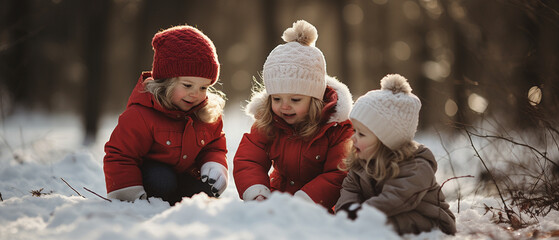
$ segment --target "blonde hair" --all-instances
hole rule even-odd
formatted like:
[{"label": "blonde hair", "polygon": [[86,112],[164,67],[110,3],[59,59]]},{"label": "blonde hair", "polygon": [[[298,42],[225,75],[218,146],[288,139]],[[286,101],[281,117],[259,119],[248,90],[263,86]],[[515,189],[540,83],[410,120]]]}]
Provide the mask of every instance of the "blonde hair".
[{"label": "blonde hair", "polygon": [[399,163],[414,156],[415,151],[418,149],[418,143],[414,141],[407,142],[398,149],[392,150],[382,143],[379,140],[374,148],[374,155],[368,159],[362,159],[358,158],[354,147],[351,151],[348,158],[343,159],[342,164],[339,165],[340,170],[347,171],[364,169],[367,175],[378,182],[396,177],[399,173]]},{"label": "blonde hair", "polygon": [[[179,83],[178,78],[158,79],[150,80],[146,82],[145,91],[153,94],[156,102],[165,108],[171,110],[178,110],[171,102],[171,98],[173,90]],[[218,120],[223,113],[226,98],[224,93],[211,86],[208,89],[207,96],[208,98],[207,105],[194,112],[197,118],[206,123],[212,123]]]}]

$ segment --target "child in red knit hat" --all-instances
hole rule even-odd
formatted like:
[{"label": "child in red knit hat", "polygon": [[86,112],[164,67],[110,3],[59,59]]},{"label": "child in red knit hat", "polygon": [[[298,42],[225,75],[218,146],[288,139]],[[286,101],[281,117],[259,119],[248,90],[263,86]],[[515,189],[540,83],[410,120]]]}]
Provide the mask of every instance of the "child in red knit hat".
[{"label": "child in red knit hat", "polygon": [[142,73],[128,101],[126,109],[120,116],[118,123],[105,147],[104,170],[108,197],[126,201],[156,197],[161,198],[173,205],[184,197],[190,197],[198,193],[204,192],[210,196],[218,197],[225,190],[228,180],[225,137],[222,128],[222,114],[225,102],[222,93],[212,88],[218,79],[220,67],[215,47],[210,39],[196,28],[185,25],[170,28],[157,33],[153,38],[152,44],[154,52],[152,71]]}]

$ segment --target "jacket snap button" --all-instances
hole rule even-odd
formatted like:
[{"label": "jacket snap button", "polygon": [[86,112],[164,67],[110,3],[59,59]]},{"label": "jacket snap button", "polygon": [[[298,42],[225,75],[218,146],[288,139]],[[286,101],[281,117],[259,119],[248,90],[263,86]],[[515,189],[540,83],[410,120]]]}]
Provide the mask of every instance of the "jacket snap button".
[{"label": "jacket snap button", "polygon": [[315,159],[318,160],[320,159],[320,155],[316,155]]},{"label": "jacket snap button", "polygon": [[271,181],[274,181],[274,178],[271,178]]},{"label": "jacket snap button", "polygon": [[187,155],[183,155],[182,158],[185,159],[187,158]]},{"label": "jacket snap button", "polygon": [[205,142],[206,141],[202,140],[200,141],[203,146],[205,143]]},{"label": "jacket snap button", "polygon": [[167,140],[166,143],[167,145],[171,145],[171,141]]},{"label": "jacket snap button", "polygon": [[292,186],[296,183],[294,181],[290,181],[290,185]]},{"label": "jacket snap button", "polygon": [[336,123],[335,122],[334,127],[338,126],[338,123]]}]

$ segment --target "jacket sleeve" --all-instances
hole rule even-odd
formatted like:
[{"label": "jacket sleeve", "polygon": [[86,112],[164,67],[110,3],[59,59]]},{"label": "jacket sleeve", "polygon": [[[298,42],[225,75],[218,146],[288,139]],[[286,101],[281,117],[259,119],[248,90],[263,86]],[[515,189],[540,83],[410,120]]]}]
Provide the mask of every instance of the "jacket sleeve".
[{"label": "jacket sleeve", "polygon": [[300,189],[303,191],[315,202],[329,208],[333,207],[340,195],[341,184],[347,173],[338,169],[338,166],[346,156],[349,144],[349,139],[352,134],[352,129],[350,124],[344,124],[334,131],[333,131],[329,137],[329,143],[328,150],[322,173],[306,184]]},{"label": "jacket sleeve", "polygon": [[415,209],[419,204],[427,192],[433,187],[437,186],[433,170],[430,164],[425,160],[421,158],[417,158],[400,166],[400,174],[395,178],[387,180],[384,184],[380,194],[365,201],[365,203],[375,207],[385,213],[388,217],[392,216]]},{"label": "jacket sleeve", "polygon": [[344,179],[342,183],[342,187],[340,191],[340,196],[335,206],[335,210],[336,212],[340,209],[348,204],[355,203],[360,203],[363,201],[361,193],[362,189],[360,188],[359,181],[359,176],[355,172],[350,170],[348,174]]},{"label": "jacket sleeve", "polygon": [[243,198],[244,193],[249,189],[258,192],[256,189],[262,188],[270,190],[270,179],[268,173],[271,166],[271,162],[268,157],[266,150],[266,137],[253,127],[250,133],[245,133],[239,145],[233,161],[234,166],[233,175],[240,198],[245,200],[253,200]]},{"label": "jacket sleeve", "polygon": [[200,159],[199,167],[208,162],[215,162],[219,163],[227,168],[226,154],[227,154],[226,144],[226,140],[225,135],[222,129],[223,127],[223,122],[221,116],[213,125],[215,126],[213,132],[214,140],[205,145],[196,158]]},{"label": "jacket sleeve", "polygon": [[142,176],[139,167],[143,156],[147,154],[153,143],[153,135],[151,131],[147,126],[140,112],[137,109],[129,108],[120,115],[117,125],[113,131],[109,140],[105,145],[105,153],[103,169],[104,169],[107,193],[127,187],[136,186],[142,186]]}]

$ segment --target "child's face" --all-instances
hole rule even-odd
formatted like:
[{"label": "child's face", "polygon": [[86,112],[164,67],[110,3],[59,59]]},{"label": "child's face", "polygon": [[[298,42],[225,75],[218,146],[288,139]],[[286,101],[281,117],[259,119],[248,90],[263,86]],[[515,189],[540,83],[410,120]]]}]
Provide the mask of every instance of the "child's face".
[{"label": "child's face", "polygon": [[177,82],[172,91],[171,102],[174,106],[183,111],[188,111],[193,107],[199,104],[206,98],[207,90],[211,83],[210,79],[199,77],[185,76],[181,76],[176,79]]},{"label": "child's face", "polygon": [[277,115],[283,119],[289,124],[293,124],[298,123],[304,120],[309,111],[311,97],[309,96],[294,94],[271,94],[272,107],[272,111]]},{"label": "child's face", "polygon": [[376,146],[379,142],[378,137],[369,129],[363,124],[355,119],[351,119],[351,121],[355,131],[351,138],[353,142],[353,146],[357,155],[361,159],[369,159],[373,156]]}]

